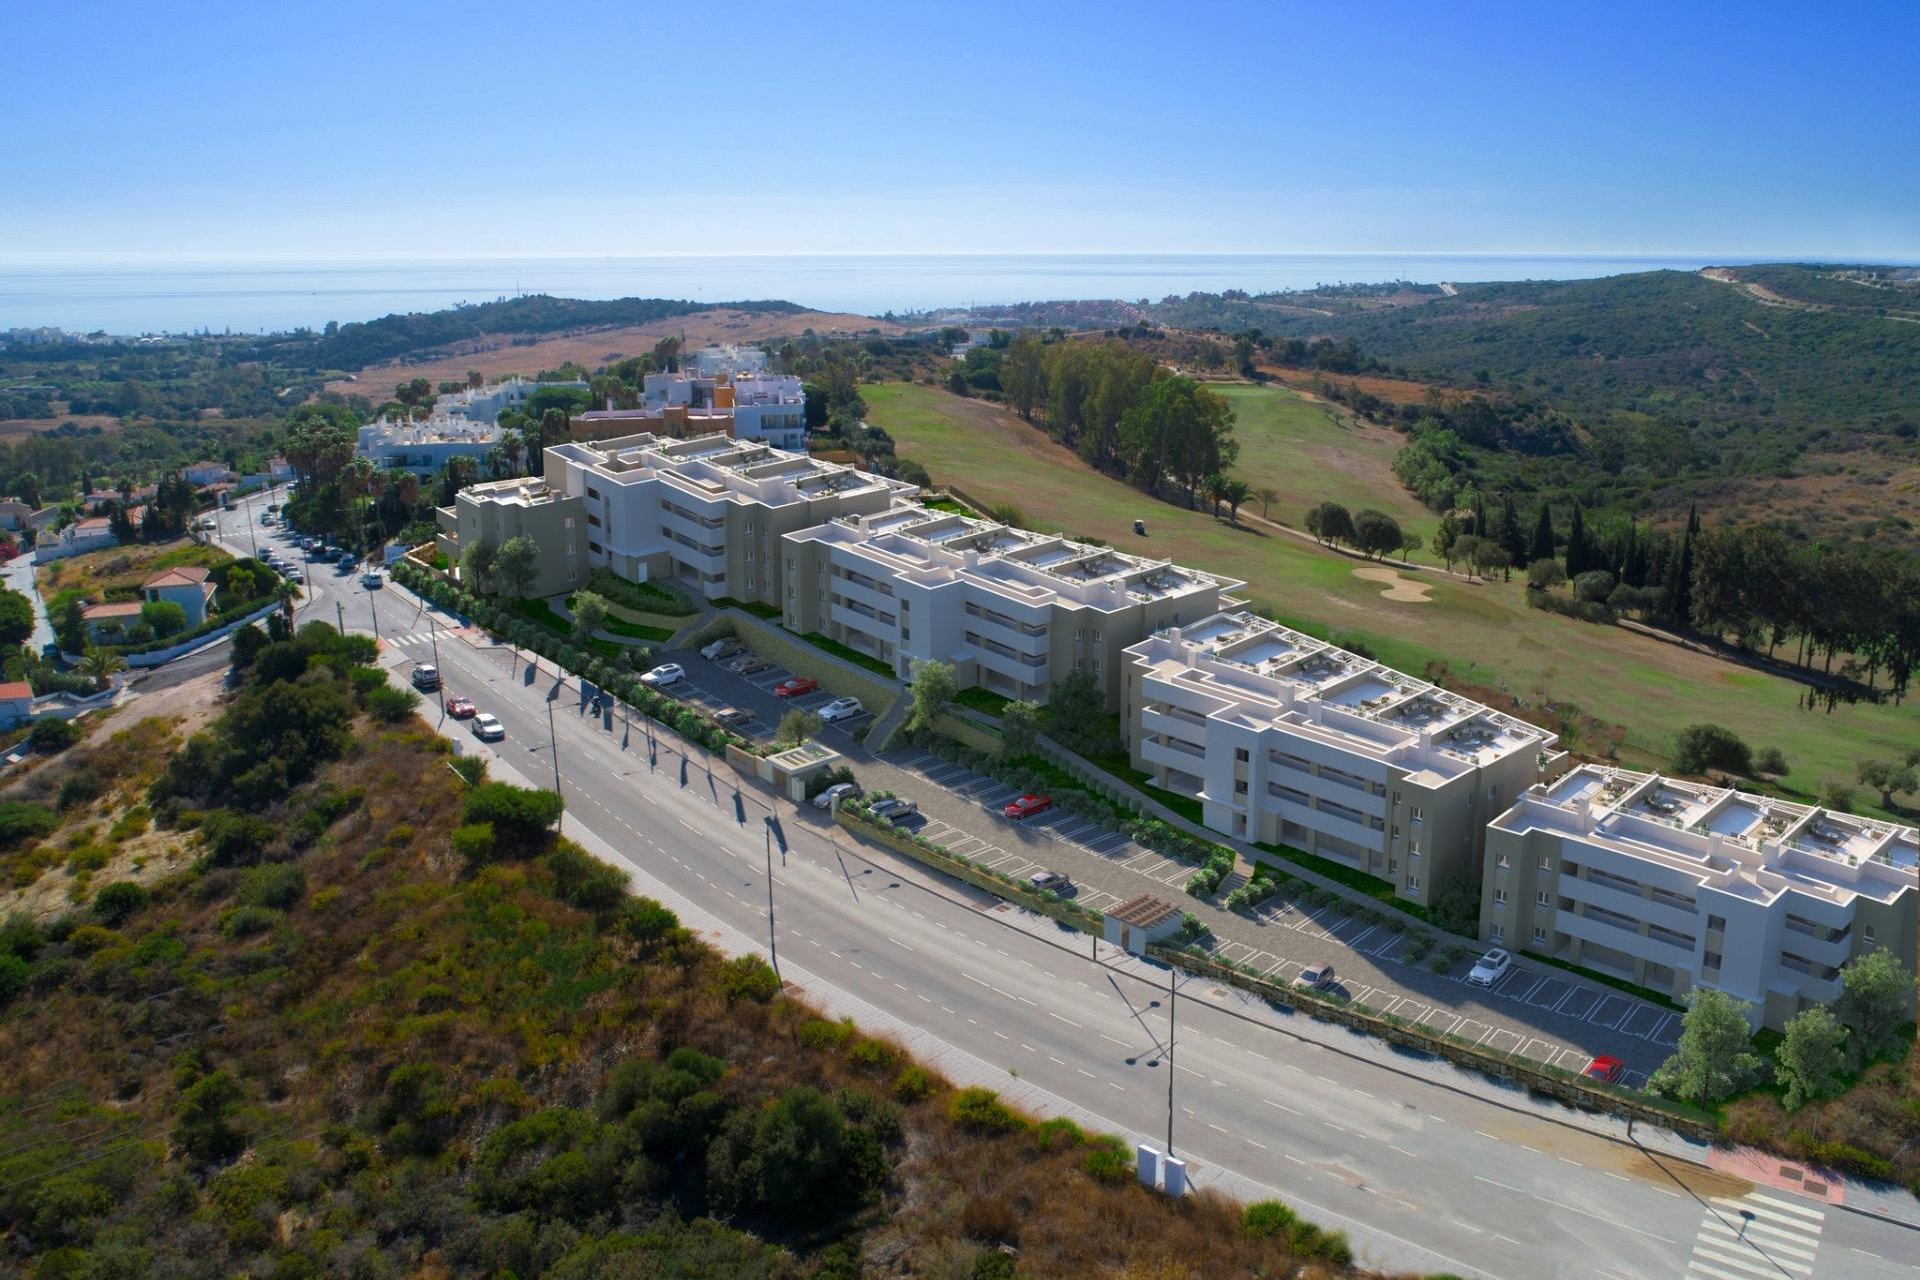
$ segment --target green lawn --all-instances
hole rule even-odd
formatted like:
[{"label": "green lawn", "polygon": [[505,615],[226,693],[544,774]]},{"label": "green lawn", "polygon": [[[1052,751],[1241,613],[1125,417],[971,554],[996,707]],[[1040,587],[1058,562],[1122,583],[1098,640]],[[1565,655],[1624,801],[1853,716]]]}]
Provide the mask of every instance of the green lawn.
[{"label": "green lawn", "polygon": [[[1504,689],[1525,702],[1534,718],[1552,719],[1542,705],[1572,703],[1627,730],[1622,762],[1653,766],[1670,754],[1674,732],[1692,722],[1713,721],[1726,725],[1755,746],[1778,745],[1789,760],[1788,788],[1811,793],[1823,778],[1850,778],[1857,759],[1902,754],[1920,737],[1920,718],[1911,706],[1843,706],[1830,715],[1798,709],[1799,685],[1610,627],[1586,624],[1526,607],[1522,583],[1470,584],[1432,576],[1430,602],[1384,600],[1380,584],[1354,577],[1355,562],[1287,535],[1242,527],[1150,497],[1117,480],[1091,472],[1038,431],[993,406],[908,383],[863,386],[871,421],[895,437],[899,454],[923,463],[938,483],[954,483],[984,503],[1016,503],[1034,524],[1102,539],[1123,550],[1159,557],[1250,583],[1240,594],[1273,609],[1285,622],[1318,635],[1365,642],[1382,661],[1418,675],[1440,660],[1462,679]],[[1133,519],[1147,519],[1151,537],[1133,535]]]},{"label": "green lawn", "polygon": [[[1270,487],[1279,494],[1265,514],[1271,519],[1303,529],[1305,511],[1322,501],[1333,500],[1355,511],[1372,507],[1430,538],[1438,517],[1409,495],[1391,474],[1391,461],[1402,441],[1388,428],[1349,426],[1331,407],[1310,401],[1283,387],[1268,385],[1228,385],[1210,387],[1234,406],[1240,453],[1233,473],[1255,488]],[[1242,510],[1260,513],[1257,499]]]}]

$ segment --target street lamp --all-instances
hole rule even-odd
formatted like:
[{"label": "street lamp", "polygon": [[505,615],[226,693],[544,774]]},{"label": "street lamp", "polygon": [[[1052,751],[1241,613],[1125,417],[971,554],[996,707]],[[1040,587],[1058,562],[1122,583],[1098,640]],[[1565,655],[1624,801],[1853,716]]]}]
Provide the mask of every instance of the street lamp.
[{"label": "street lamp", "polygon": [[557,756],[557,734],[555,728],[553,705],[558,695],[559,688],[564,686],[564,681],[548,694],[547,705],[550,733],[550,749],[554,778],[554,788],[557,794],[561,794],[561,784]]},{"label": "street lamp", "polygon": [[769,941],[771,964],[778,979],[779,973],[777,954],[777,938],[775,930],[773,869],[771,860],[772,852],[774,825],[772,815],[763,818],[766,853],[766,872],[768,899]]}]

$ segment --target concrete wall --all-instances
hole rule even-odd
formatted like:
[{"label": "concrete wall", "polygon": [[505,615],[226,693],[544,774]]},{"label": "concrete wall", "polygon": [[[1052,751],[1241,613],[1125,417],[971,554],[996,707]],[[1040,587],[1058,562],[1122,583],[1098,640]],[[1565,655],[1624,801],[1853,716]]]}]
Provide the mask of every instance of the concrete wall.
[{"label": "concrete wall", "polygon": [[736,634],[756,652],[800,675],[812,678],[838,695],[856,696],[877,719],[883,717],[905,693],[902,686],[821,650],[775,625],[740,610],[727,610],[725,616],[735,624]]}]

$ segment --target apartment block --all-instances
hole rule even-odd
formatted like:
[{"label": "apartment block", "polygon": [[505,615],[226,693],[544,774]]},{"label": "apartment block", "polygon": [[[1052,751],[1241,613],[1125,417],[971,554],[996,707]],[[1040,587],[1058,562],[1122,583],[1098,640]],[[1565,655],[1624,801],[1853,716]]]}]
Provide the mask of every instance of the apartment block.
[{"label": "apartment block", "polygon": [[516,536],[528,536],[539,546],[540,554],[531,595],[540,596],[562,593],[583,585],[587,578],[585,541],[586,521],[585,503],[581,498],[553,489],[544,479],[521,477],[471,485],[459,491],[454,505],[437,509],[438,532],[435,543],[450,565],[457,565],[464,549],[484,539],[497,547]]},{"label": "apartment block", "polygon": [[396,421],[383,418],[359,428],[355,456],[366,459],[378,470],[405,470],[426,479],[437,475],[453,457],[469,457],[481,466],[491,450],[499,444],[502,433],[496,423],[451,416],[437,416],[424,421]]},{"label": "apartment block", "polygon": [[741,358],[733,362],[741,367],[726,368],[727,361],[707,362],[687,372],[648,374],[643,378],[642,403],[637,410],[597,410],[590,417],[620,413],[658,415],[678,410],[698,415],[723,416],[731,420],[731,433],[742,440],[760,440],[779,448],[798,450],[805,448],[805,393],[800,377],[762,373],[760,364]]},{"label": "apartment block", "polygon": [[1449,872],[1478,873],[1487,822],[1527,789],[1565,764],[1555,734],[1248,612],[1223,612],[1151,636],[1127,649],[1122,726],[1133,763],[1166,789],[1201,799],[1205,825],[1232,837],[1304,850],[1385,879],[1407,900],[1426,904]]},{"label": "apartment block", "polygon": [[1738,791],[1588,764],[1528,790],[1490,825],[1483,876],[1482,936],[1489,941],[1560,958],[1679,997],[1695,987],[1716,988],[1751,1004],[1754,1023],[1777,1029],[1803,1007],[1833,1002],[1840,995],[1839,970],[1857,956],[1885,946],[1910,968],[1915,964],[1920,836],[1915,829]]},{"label": "apartment block", "polygon": [[490,425],[497,423],[500,413],[507,408],[522,409],[530,398],[539,391],[551,389],[586,390],[589,384],[583,380],[538,381],[517,376],[477,388],[466,388],[437,396],[433,409],[434,417],[452,416]]},{"label": "apartment block", "polygon": [[781,600],[781,536],[839,517],[886,509],[897,496],[917,491],[914,485],[722,434],[679,439],[646,434],[550,446],[544,453],[544,473],[555,494],[581,502],[584,562],[636,581],[669,577],[706,598],[728,597],[777,605]]},{"label": "apartment block", "polygon": [[1124,649],[1156,629],[1207,616],[1221,607],[1222,594],[1244,584],[1066,538],[897,501],[883,510],[844,517],[784,536],[783,622],[791,631],[820,633],[889,664],[901,678],[910,678],[913,661],[932,658],[953,663],[960,687],[979,686],[1015,699],[1044,700],[1050,684],[1072,670],[1089,669],[1106,687],[1110,706],[1118,707]]}]

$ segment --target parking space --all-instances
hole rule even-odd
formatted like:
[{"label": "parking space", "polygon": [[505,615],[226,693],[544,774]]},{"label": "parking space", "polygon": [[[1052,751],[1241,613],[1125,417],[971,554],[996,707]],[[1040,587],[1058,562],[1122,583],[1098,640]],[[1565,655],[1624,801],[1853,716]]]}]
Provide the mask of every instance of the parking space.
[{"label": "parking space", "polygon": [[[677,650],[658,653],[657,660],[679,662],[688,674],[684,680],[662,691],[712,712],[728,706],[748,712],[754,720],[735,730],[750,738],[762,741],[771,739],[782,716],[791,708],[817,712],[840,696],[825,686],[792,698],[779,698],[773,691],[796,674],[782,666],[772,663],[759,670],[736,672],[730,668],[741,659],[753,660],[752,653],[743,653],[718,661],[708,661],[692,650]],[[824,724],[820,736],[829,739],[836,735],[856,740],[875,719],[872,710],[863,708],[859,714]]]}]

